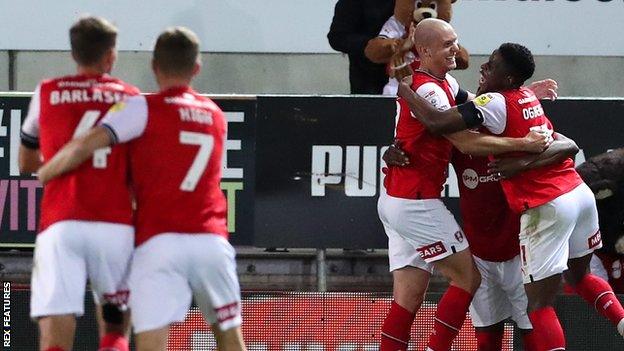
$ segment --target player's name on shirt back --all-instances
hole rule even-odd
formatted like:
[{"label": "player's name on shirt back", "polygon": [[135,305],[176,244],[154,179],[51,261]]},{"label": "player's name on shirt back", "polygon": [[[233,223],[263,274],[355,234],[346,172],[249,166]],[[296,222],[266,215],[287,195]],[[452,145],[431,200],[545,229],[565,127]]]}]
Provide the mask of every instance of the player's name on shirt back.
[{"label": "player's name on shirt back", "polygon": [[[50,105],[81,103],[92,102],[109,104],[113,104],[123,100],[129,95],[125,94],[126,88],[121,84],[110,82],[99,82],[90,80],[88,81],[62,81],[57,84],[57,89],[51,90],[49,94]],[[75,88],[73,89],[64,89],[66,88]]]},{"label": "player's name on shirt back", "polygon": [[181,96],[175,96],[165,97],[163,100],[165,104],[179,105],[178,109],[179,117],[182,122],[193,122],[210,125],[213,125],[213,117],[212,112],[217,106],[212,101],[200,100],[196,99],[192,94],[185,93]]},{"label": "player's name on shirt back", "polygon": [[178,111],[182,122],[193,122],[211,125],[213,124],[212,112],[207,110],[189,107],[179,107]]}]

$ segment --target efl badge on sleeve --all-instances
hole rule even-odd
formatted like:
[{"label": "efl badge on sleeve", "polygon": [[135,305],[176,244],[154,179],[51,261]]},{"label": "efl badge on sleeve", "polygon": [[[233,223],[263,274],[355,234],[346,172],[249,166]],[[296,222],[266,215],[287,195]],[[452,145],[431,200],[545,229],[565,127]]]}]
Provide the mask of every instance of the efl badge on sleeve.
[{"label": "efl badge on sleeve", "polygon": [[491,95],[487,94],[483,94],[474,99],[475,104],[482,107],[488,104],[492,99]]}]

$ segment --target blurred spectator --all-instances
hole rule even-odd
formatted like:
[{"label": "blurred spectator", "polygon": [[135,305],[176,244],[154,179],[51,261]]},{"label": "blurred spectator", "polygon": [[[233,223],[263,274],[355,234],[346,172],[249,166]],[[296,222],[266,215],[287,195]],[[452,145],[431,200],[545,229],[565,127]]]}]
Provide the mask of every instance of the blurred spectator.
[{"label": "blurred spectator", "polygon": [[364,50],[369,40],[376,37],[384,23],[392,16],[395,0],[338,0],[330,30],[327,36],[332,49],[348,54],[350,63],[349,72],[350,85],[352,94],[381,94],[384,86],[388,80],[385,65],[372,63],[364,54]]}]

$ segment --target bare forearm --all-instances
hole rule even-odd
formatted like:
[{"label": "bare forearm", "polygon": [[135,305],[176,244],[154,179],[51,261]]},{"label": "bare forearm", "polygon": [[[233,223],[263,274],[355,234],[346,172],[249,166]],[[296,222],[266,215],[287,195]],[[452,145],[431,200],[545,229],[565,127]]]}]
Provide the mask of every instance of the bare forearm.
[{"label": "bare forearm", "polygon": [[52,179],[57,177],[76,168],[90,157],[91,153],[77,141],[72,141],[64,147],[48,162],[40,168],[38,175],[39,180],[44,184]]},{"label": "bare forearm", "polygon": [[368,42],[364,51],[366,57],[371,61],[375,63],[384,64],[389,62],[393,55],[395,51],[395,39],[390,39],[378,37],[368,40]]},{"label": "bare forearm", "polygon": [[445,136],[453,143],[453,145],[463,153],[478,156],[497,155],[517,151],[524,151],[526,148],[526,141],[522,138],[513,138],[497,137],[479,133],[467,131],[462,131]]},{"label": "bare forearm", "polygon": [[85,161],[90,158],[95,150],[111,145],[113,141],[113,139],[105,127],[100,126],[90,130],[87,134],[70,142],[66,145],[48,162],[39,170],[38,178],[44,184],[52,179],[76,168]]},{"label": "bare forearm", "polygon": [[440,111],[423,98],[419,96],[409,88],[404,87],[400,91],[400,96],[404,98],[407,103],[412,113],[426,128],[428,132],[434,135],[440,135],[457,132],[467,128],[461,115],[456,108],[451,108],[444,111]]},{"label": "bare forearm", "polygon": [[537,168],[554,164],[561,162],[568,158],[573,157],[578,151],[577,145],[570,139],[564,138],[566,139],[554,141],[543,153],[529,156],[526,157],[526,168],[529,169]]}]

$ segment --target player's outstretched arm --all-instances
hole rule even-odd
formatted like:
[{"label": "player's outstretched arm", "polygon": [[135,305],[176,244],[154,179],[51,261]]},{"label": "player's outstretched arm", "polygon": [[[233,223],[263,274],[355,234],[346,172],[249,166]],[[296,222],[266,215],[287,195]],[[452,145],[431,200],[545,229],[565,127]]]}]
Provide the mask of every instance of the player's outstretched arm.
[{"label": "player's outstretched arm", "polygon": [[44,184],[57,177],[76,168],[85,161],[90,158],[95,150],[109,146],[115,141],[109,130],[103,126],[99,126],[92,129],[83,136],[71,141],[63,147],[60,151],[56,153],[52,159],[44,164],[39,170],[38,177],[42,184]]},{"label": "player's outstretched arm", "polygon": [[522,138],[499,137],[485,134],[473,131],[466,130],[446,135],[445,136],[461,153],[477,156],[497,155],[512,152],[520,151],[534,153],[540,153],[549,145],[549,138],[543,133],[532,131]]},{"label": "player's outstretched arm", "polygon": [[554,134],[555,140],[543,153],[517,158],[506,158],[496,159],[490,162],[488,166],[488,173],[497,173],[503,178],[510,178],[522,172],[530,169],[537,168],[561,162],[568,158],[573,157],[579,150],[577,144],[572,140],[559,133]]},{"label": "player's outstretched arm", "polygon": [[[441,111],[434,107],[426,100],[416,94],[406,82],[402,81],[399,85],[398,91],[398,95],[405,99],[413,115],[424,125],[428,132],[434,135],[440,135],[452,133],[464,130],[481,124],[482,119],[475,118],[479,114],[468,114],[470,118],[464,118],[458,107],[453,107],[447,110]],[[459,106],[474,106],[471,102]]]}]

